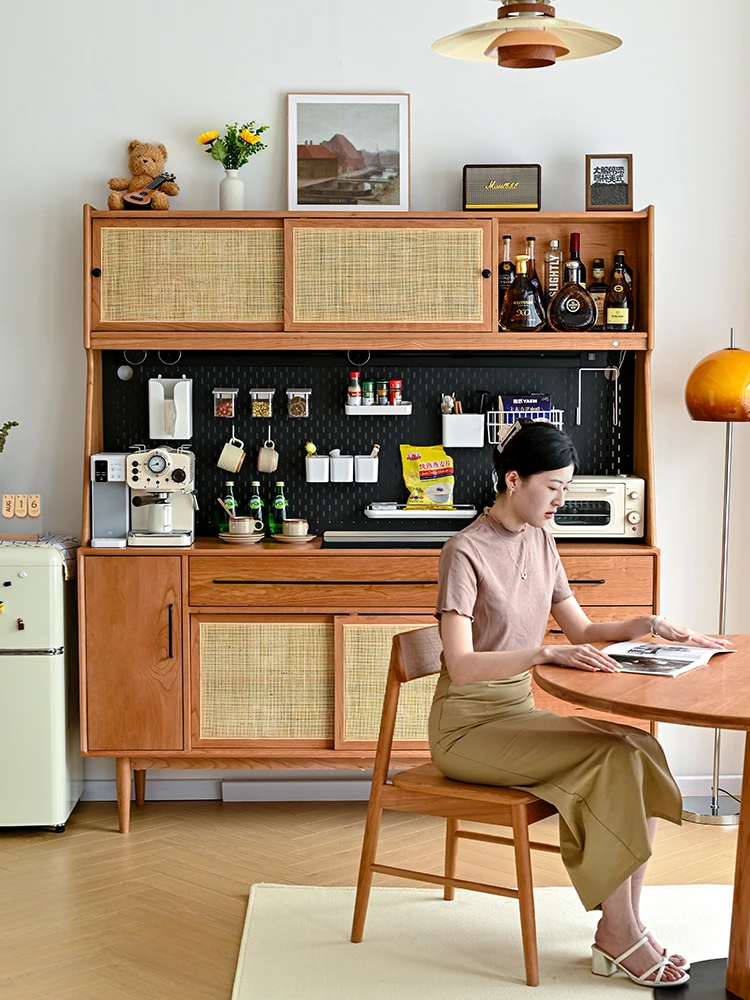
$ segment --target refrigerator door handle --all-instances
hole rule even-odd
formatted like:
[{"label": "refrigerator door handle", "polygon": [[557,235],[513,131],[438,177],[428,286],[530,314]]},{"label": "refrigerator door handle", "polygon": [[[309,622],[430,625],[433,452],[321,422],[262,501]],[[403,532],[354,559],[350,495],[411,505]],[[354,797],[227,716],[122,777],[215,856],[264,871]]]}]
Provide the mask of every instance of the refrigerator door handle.
[{"label": "refrigerator door handle", "polygon": [[173,610],[174,606],[171,602],[168,607],[168,611],[169,621],[168,625],[169,631],[169,658],[174,658],[173,643]]}]

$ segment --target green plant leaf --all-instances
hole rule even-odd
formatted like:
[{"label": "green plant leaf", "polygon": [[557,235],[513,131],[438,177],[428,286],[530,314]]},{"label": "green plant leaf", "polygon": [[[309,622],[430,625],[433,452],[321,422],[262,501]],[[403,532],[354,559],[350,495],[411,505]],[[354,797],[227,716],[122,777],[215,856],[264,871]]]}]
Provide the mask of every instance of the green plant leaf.
[{"label": "green plant leaf", "polygon": [[227,149],[222,139],[218,138],[216,139],[211,150],[211,155],[213,159],[223,163],[227,155]]}]

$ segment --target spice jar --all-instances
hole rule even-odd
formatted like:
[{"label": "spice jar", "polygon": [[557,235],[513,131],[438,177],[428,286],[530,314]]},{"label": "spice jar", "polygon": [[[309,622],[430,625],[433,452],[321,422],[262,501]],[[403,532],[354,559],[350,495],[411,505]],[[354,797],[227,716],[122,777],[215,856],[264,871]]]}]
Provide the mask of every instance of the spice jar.
[{"label": "spice jar", "polygon": [[385,406],[389,405],[388,391],[389,391],[389,380],[376,380],[376,403],[380,406]]},{"label": "spice jar", "polygon": [[393,406],[396,405],[400,405],[402,401],[402,379],[390,379],[389,384],[389,405]]},{"label": "spice jar", "polygon": [[362,405],[366,406],[375,405],[375,382],[371,380],[367,380],[362,383]]},{"label": "spice jar", "polygon": [[235,418],[235,401],[240,388],[213,388],[214,410],[214,417]]},{"label": "spice jar", "polygon": [[358,406],[362,404],[362,393],[360,381],[360,371],[349,371],[349,380],[347,392],[347,405],[353,405]]},{"label": "spice jar", "polygon": [[272,416],[272,406],[275,389],[261,388],[249,390],[251,401],[251,416],[256,417],[267,418]]},{"label": "spice jar", "polygon": [[309,400],[312,390],[308,388],[304,389],[286,389],[287,399],[287,411],[290,417],[308,417],[310,412],[309,407]]}]

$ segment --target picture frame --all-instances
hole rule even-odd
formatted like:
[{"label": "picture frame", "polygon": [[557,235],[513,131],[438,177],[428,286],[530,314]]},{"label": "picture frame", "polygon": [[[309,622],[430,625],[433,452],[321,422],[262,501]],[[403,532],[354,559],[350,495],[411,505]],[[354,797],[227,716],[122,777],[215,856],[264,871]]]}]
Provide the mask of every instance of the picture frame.
[{"label": "picture frame", "polygon": [[633,211],[633,154],[592,154],[586,156],[586,211]]},{"label": "picture frame", "polygon": [[288,210],[293,211],[349,211],[396,212],[409,210],[410,192],[410,94],[288,94]]}]

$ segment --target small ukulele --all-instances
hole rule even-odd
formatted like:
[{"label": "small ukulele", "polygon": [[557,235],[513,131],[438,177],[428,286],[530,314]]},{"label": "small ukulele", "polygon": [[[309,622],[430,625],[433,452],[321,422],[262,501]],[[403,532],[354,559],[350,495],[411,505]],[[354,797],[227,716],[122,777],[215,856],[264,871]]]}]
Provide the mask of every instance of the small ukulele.
[{"label": "small ukulele", "polygon": [[175,175],[170,173],[162,173],[147,185],[135,191],[124,193],[123,196],[124,208],[128,210],[147,208],[151,201],[151,192],[166,182],[171,182],[175,180]]}]

